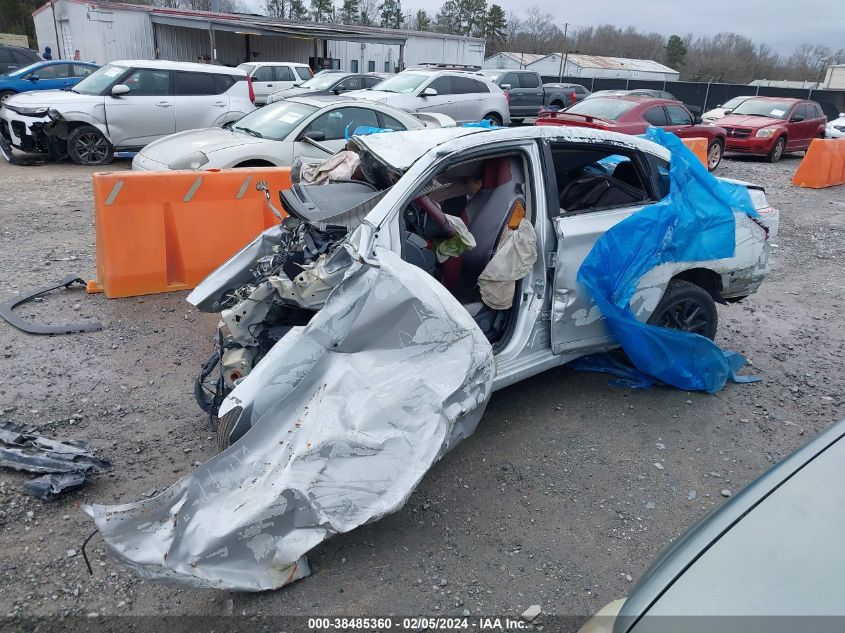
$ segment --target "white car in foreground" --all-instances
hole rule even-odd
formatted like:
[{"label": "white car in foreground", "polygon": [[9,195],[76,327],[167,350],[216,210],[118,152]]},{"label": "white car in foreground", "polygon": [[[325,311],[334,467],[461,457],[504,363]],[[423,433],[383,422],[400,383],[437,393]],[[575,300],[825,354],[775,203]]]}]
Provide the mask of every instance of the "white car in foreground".
[{"label": "white car in foreground", "polygon": [[[336,96],[300,96],[264,106],[228,127],[197,129],[172,135],[146,146],[133,160],[133,169],[150,171],[291,165],[296,157],[309,158],[325,158],[342,149],[355,130],[362,126],[399,131],[421,129],[428,125],[419,117],[386,105]],[[430,127],[449,127],[455,124],[447,117],[428,116]]]},{"label": "white car in foreground", "polygon": [[103,165],[111,163],[115,151],[135,151],[151,142],[180,131],[200,127],[220,126],[237,120],[255,109],[252,92],[246,73],[242,70],[218,66],[156,60],[115,61],[94,72],[69,91],[51,90],[25,93],[8,98],[0,112],[0,141],[24,152],[47,154],[51,159],[59,159],[67,155],[76,163],[86,165]]},{"label": "white car in foreground", "polygon": [[840,114],[840,117],[828,122],[825,129],[825,137],[831,139],[845,138],[845,114]]}]

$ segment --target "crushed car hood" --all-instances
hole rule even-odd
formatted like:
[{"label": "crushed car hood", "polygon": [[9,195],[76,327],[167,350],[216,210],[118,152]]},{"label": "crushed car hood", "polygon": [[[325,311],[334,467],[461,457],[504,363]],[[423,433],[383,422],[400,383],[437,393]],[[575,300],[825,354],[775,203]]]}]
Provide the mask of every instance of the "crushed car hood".
[{"label": "crushed car hood", "polygon": [[46,107],[52,107],[61,110],[63,105],[71,105],[93,103],[102,103],[104,98],[101,96],[80,94],[68,91],[58,90],[42,90],[22,93],[12,97],[7,101],[7,105],[33,107],[37,106]]},{"label": "crushed car hood", "polygon": [[324,539],[350,530],[400,508],[431,466],[476,428],[491,393],[495,370],[491,346],[466,310],[435,279],[390,251],[369,245],[367,258],[345,244],[349,269],[307,326],[291,329],[229,395],[219,410],[219,416],[249,416],[253,426],[231,447],[155,497],[118,506],[91,505],[83,508],[94,520],[112,554],[143,577],[199,586],[245,591],[276,589],[310,573],[304,555]]},{"label": "crushed car hood", "polygon": [[180,132],[163,138],[148,145],[142,150],[141,154],[153,160],[164,163],[170,163],[182,156],[186,156],[195,152],[200,151],[207,154],[213,152],[239,146],[273,143],[273,140],[254,137],[244,133],[240,133],[221,128],[205,128]]}]

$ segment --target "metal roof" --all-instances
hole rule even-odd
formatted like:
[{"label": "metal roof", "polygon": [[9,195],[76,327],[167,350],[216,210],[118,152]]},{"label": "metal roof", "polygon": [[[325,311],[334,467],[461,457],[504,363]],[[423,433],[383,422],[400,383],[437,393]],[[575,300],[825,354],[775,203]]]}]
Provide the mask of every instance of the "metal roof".
[{"label": "metal roof", "polygon": [[759,79],[751,81],[748,85],[753,86],[784,88],[811,89],[817,89],[819,86],[818,82],[811,81],[789,80],[777,80]]},{"label": "metal roof", "polygon": [[[570,53],[567,57],[567,62],[574,64],[582,68],[593,68],[617,70],[649,71],[653,72],[674,73],[678,73],[678,71],[653,60],[598,56]],[[556,53],[553,55],[561,55]]]},{"label": "metal roof", "polygon": [[[501,52],[497,54],[507,57],[515,61],[524,65],[528,65],[541,59],[547,56],[546,54],[520,53],[518,52]],[[495,55],[491,56],[495,58]]]}]

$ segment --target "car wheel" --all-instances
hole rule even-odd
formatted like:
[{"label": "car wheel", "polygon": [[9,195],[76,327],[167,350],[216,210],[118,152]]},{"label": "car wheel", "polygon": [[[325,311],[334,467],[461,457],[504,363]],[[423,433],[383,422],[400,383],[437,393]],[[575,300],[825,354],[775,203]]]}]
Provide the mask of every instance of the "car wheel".
[{"label": "car wheel", "polygon": [[564,105],[562,101],[558,100],[555,100],[550,103],[550,106],[554,106],[560,108],[560,109],[564,108]]},{"label": "car wheel", "polygon": [[16,94],[15,92],[6,90],[7,91],[0,91],[0,106],[4,105],[7,100],[11,97]]},{"label": "car wheel", "polygon": [[709,292],[691,282],[680,280],[671,280],[660,302],[648,321],[649,324],[698,334],[713,340],[717,329],[718,317],[715,302]]},{"label": "car wheel", "polygon": [[716,169],[722,160],[723,152],[723,146],[720,140],[714,140],[708,148],[707,161],[708,159],[708,170],[712,172]]},{"label": "car wheel", "polygon": [[489,113],[483,117],[483,120],[489,120],[493,126],[502,126],[502,118],[498,114],[494,113]]},{"label": "car wheel", "polygon": [[82,165],[106,165],[112,162],[114,155],[114,148],[107,138],[95,127],[88,125],[82,125],[75,128],[68,136],[67,147],[68,154],[75,163]]},{"label": "car wheel", "polygon": [[784,137],[777,138],[777,140],[773,148],[766,157],[767,161],[771,163],[775,163],[779,161],[782,157],[785,149],[786,141]]}]

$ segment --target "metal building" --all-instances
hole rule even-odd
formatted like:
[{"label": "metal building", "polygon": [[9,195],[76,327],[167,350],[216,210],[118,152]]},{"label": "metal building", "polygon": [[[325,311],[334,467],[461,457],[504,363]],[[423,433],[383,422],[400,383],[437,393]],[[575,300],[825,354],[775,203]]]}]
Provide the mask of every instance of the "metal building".
[{"label": "metal building", "polygon": [[334,24],[293,22],[264,16],[169,9],[160,7],[79,0],[53,0],[33,12],[39,50],[50,45],[55,58],[71,58],[77,49],[82,59],[102,64],[119,59],[163,59],[175,61],[207,61],[234,66],[246,61],[288,61],[308,63],[314,68],[339,68],[345,70],[391,72],[410,65],[429,62],[480,65],[484,57],[484,43],[482,39],[441,34]]},{"label": "metal building", "polygon": [[564,54],[554,53],[545,55],[502,52],[487,58],[483,64],[483,68],[502,69],[522,68],[535,71],[546,77],[555,76],[591,78],[617,78],[643,80],[678,81],[680,72],[652,60],[596,56],[573,53]]}]

